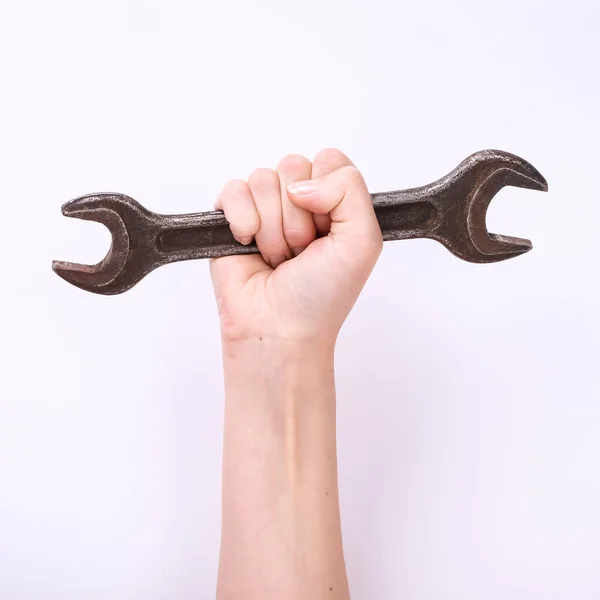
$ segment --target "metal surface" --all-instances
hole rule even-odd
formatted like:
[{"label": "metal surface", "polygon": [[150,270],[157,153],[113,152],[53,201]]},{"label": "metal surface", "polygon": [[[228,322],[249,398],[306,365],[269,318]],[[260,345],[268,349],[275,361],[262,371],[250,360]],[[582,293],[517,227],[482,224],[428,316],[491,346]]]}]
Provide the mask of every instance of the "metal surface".
[{"label": "metal surface", "polygon": [[[491,199],[504,185],[547,191],[546,179],[531,165],[517,156],[497,150],[484,150],[471,155],[446,176],[426,186],[406,190],[371,194],[377,217],[385,241],[419,238],[428,238],[438,241],[459,258],[474,263],[492,263],[515,257],[529,251],[533,245],[527,240],[489,233],[486,227],[486,212]],[[234,239],[223,213],[219,211],[181,215],[163,215],[151,212],[130,197],[114,193],[84,195],[67,203],[61,209],[65,216],[95,221],[105,224],[112,234],[112,245],[106,258],[96,265],[84,265],[59,261],[53,261],[53,269],[61,278],[82,289],[99,294],[112,295],[127,291],[154,269],[172,262],[258,252],[255,242],[245,247]]]}]

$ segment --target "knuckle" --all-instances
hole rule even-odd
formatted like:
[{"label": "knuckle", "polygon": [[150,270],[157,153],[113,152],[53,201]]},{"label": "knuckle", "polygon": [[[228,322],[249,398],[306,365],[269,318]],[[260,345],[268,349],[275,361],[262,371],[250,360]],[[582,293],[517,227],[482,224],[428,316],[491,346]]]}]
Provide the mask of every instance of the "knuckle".
[{"label": "knuckle", "polygon": [[228,182],[225,187],[223,193],[230,195],[239,195],[244,194],[248,192],[248,184],[244,180],[240,179],[233,179]]},{"label": "knuckle", "polygon": [[229,181],[223,188],[218,197],[220,204],[224,211],[229,211],[230,207],[235,204],[238,199],[247,197],[251,198],[250,191],[246,182],[238,179]]},{"label": "knuckle", "polygon": [[310,161],[305,157],[299,154],[288,154],[281,159],[277,167],[277,172],[293,173],[306,170],[310,165]]},{"label": "knuckle", "polygon": [[325,148],[320,150],[315,157],[314,162],[327,165],[339,166],[348,160],[345,154],[340,150],[336,148]]},{"label": "knuckle", "polygon": [[230,224],[231,228],[235,238],[239,240],[240,239],[245,239],[253,237],[257,232],[258,228],[258,224],[253,218],[248,220]]},{"label": "knuckle", "polygon": [[352,166],[346,166],[339,169],[342,173],[344,178],[349,186],[362,185],[364,184],[364,180],[362,175],[360,171],[356,167]]},{"label": "knuckle", "polygon": [[248,179],[248,185],[253,189],[258,189],[271,188],[279,185],[279,181],[277,173],[273,169],[265,168],[258,168],[251,173]]}]

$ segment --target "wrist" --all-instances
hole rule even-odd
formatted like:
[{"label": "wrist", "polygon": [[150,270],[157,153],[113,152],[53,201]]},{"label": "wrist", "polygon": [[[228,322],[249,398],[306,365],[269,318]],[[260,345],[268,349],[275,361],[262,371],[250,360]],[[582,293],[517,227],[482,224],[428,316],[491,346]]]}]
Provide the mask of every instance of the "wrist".
[{"label": "wrist", "polygon": [[285,338],[274,338],[265,336],[251,339],[222,340],[222,352],[226,379],[233,368],[239,375],[246,373],[253,376],[266,375],[274,371],[290,372],[299,369],[312,369],[316,372],[331,370],[333,366],[335,346],[335,339],[329,338],[310,340],[301,340]]},{"label": "wrist", "polygon": [[226,412],[229,416],[243,415],[262,422],[261,429],[266,434],[264,427],[280,434],[288,432],[289,418],[294,419],[300,415],[312,419],[311,415],[317,418],[327,404],[335,411],[334,376],[334,343],[305,343],[276,341],[264,338],[263,340],[223,344]]},{"label": "wrist", "polygon": [[262,341],[224,346],[226,463],[233,470],[235,457],[252,455],[258,470],[268,469],[284,482],[286,489],[295,490],[300,486],[314,485],[328,468],[334,468],[336,459],[335,440],[336,411],[333,346],[324,344],[284,343],[263,339]]},{"label": "wrist", "polygon": [[322,391],[332,386],[334,377],[334,343],[300,343],[262,338],[264,339],[223,344],[223,359],[226,403],[246,406],[249,410],[268,412],[284,417],[287,413],[299,410],[307,411],[312,404],[311,400],[321,397]]}]

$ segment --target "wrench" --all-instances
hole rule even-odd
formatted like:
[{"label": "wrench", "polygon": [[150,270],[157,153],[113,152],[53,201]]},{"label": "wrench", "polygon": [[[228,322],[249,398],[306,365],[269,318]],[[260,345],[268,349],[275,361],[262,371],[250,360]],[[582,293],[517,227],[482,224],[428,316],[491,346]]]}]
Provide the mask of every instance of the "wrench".
[{"label": "wrench", "polygon": [[[497,150],[482,150],[469,156],[447,175],[428,185],[412,189],[370,194],[384,241],[420,238],[429,238],[440,242],[455,256],[472,263],[491,263],[505,260],[528,252],[533,247],[529,240],[488,233],[486,226],[486,214],[489,203],[497,192],[506,185],[547,192],[547,181],[531,164],[515,155]],[[235,240],[222,211],[177,215],[164,215],[151,212],[126,195],[115,193],[87,194],[68,202],[62,206],[62,215],[104,223],[112,235],[112,245],[106,257],[96,265],[85,265],[60,261],[53,261],[53,270],[66,281],[86,291],[107,295],[120,294],[130,289],[154,269],[176,261],[258,253],[256,242],[244,246]]]}]

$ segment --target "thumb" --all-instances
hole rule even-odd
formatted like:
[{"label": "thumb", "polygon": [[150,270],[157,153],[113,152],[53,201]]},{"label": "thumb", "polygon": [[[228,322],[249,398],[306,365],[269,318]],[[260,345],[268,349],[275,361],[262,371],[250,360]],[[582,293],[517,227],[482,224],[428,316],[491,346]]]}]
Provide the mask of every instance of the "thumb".
[{"label": "thumb", "polygon": [[292,183],[287,187],[288,195],[294,204],[316,214],[329,214],[332,222],[329,235],[335,243],[354,248],[358,245],[362,247],[371,245],[378,255],[382,244],[382,234],[375,213],[372,201],[365,182],[359,170],[352,166],[345,166],[329,174],[319,178]]}]

